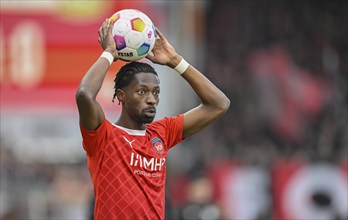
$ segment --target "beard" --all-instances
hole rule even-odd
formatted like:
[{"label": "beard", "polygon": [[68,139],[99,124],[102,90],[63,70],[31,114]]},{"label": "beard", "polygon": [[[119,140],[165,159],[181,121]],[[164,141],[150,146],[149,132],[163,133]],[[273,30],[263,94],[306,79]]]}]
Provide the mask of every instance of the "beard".
[{"label": "beard", "polygon": [[145,124],[153,122],[156,114],[156,109],[153,107],[149,107],[151,108],[144,109],[140,115],[141,115],[141,123],[144,123]]},{"label": "beard", "polygon": [[137,114],[133,115],[133,119],[139,123],[142,124],[146,124],[150,123],[154,121],[155,115],[153,116],[149,116],[144,113],[140,114]]},{"label": "beard", "polygon": [[[147,124],[153,122],[156,114],[148,114],[149,109],[144,109],[141,111],[136,110],[138,109],[133,108],[131,109],[129,109],[128,113],[133,120],[140,124]],[[155,109],[154,111],[156,111]]]},{"label": "beard", "polygon": [[145,115],[141,118],[141,123],[145,123],[145,124],[153,122],[153,121],[155,117],[152,117]]}]

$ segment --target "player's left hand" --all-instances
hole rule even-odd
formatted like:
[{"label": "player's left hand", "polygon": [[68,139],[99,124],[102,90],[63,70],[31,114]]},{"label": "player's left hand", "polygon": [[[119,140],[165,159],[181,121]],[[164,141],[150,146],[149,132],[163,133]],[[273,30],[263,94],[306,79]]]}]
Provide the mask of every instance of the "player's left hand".
[{"label": "player's left hand", "polygon": [[152,54],[149,53],[146,57],[146,58],[150,60],[154,63],[164,65],[171,66],[169,67],[174,68],[177,64],[176,58],[178,55],[175,50],[173,46],[169,43],[162,33],[156,27],[157,38],[154,46],[152,50]]}]

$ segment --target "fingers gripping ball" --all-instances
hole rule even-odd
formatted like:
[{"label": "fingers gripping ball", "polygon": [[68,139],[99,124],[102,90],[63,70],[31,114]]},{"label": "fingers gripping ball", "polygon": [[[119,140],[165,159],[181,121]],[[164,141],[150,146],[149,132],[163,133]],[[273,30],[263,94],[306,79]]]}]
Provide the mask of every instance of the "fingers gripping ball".
[{"label": "fingers gripping ball", "polygon": [[112,25],[112,35],[114,40],[116,44],[117,58],[122,60],[131,62],[139,60],[145,57],[152,49],[155,43],[156,39],[156,34],[155,27],[153,23],[149,17],[141,11],[133,9],[124,9],[113,14],[110,18],[110,25]]}]

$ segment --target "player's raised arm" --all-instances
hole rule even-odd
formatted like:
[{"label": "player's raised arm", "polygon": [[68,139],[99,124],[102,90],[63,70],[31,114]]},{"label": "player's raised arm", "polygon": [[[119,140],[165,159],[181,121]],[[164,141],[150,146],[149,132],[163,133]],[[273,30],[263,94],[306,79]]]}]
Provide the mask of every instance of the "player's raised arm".
[{"label": "player's raised arm", "polygon": [[184,124],[183,137],[186,138],[200,131],[225,113],[229,107],[230,101],[221,90],[220,90],[199,71],[189,64],[180,56],[176,52],[172,46],[165,38],[161,32],[157,29],[156,31],[159,37],[156,41],[155,45],[152,51],[154,55],[149,55],[146,57],[153,62],[159,64],[166,65],[179,71],[184,79],[188,82],[199,97],[201,101],[200,105],[184,114]]},{"label": "player's raised arm", "polygon": [[79,112],[80,122],[83,127],[88,130],[96,130],[103,121],[105,116],[103,111],[101,107],[97,101],[96,102],[96,97],[101,87],[108,69],[111,64],[115,59],[116,50],[115,43],[112,37],[111,32],[111,26],[109,26],[109,21],[107,18],[102,25],[98,32],[99,36],[98,40],[101,46],[104,50],[102,55],[93,65],[87,72],[81,81],[79,86],[76,92],[76,100]]}]

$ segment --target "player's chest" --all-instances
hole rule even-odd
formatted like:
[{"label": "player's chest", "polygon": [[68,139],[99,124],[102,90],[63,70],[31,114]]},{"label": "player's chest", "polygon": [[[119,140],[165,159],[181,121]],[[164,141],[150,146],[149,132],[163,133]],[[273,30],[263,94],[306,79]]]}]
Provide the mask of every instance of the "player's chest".
[{"label": "player's chest", "polygon": [[139,136],[122,135],[118,135],[115,145],[118,147],[122,147],[122,150],[126,152],[131,152],[140,154],[144,156],[157,157],[161,157],[166,156],[165,146],[161,138],[160,138],[156,136],[152,137],[144,136],[137,137]]},{"label": "player's chest", "polygon": [[[112,149],[106,149],[107,152],[116,152],[112,155],[108,155],[114,159],[123,161],[123,164],[130,168],[136,172],[144,171],[149,172],[161,172],[165,167],[167,152],[164,150],[166,149],[161,138],[157,137],[138,136],[122,135],[118,135],[117,138],[114,138],[111,145],[108,147]],[[151,175],[146,173],[144,174]]]}]

